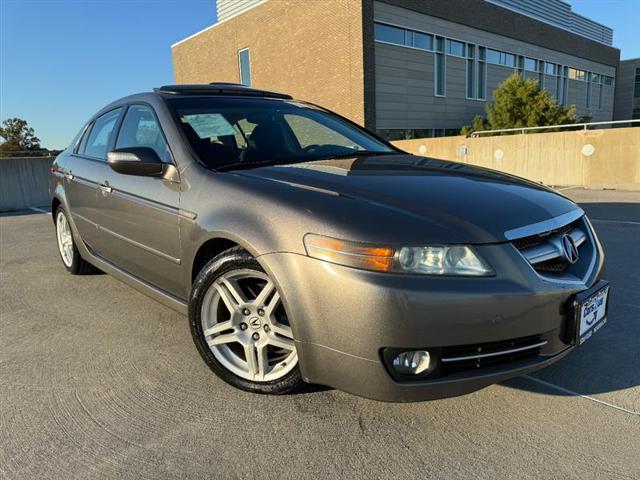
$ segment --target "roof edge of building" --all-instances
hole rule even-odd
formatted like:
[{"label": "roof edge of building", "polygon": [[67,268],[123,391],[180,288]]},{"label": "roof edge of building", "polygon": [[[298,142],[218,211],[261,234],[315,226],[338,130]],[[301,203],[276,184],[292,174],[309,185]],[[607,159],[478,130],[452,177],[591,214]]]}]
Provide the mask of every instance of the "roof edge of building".
[{"label": "roof edge of building", "polygon": [[[477,4],[470,8],[466,0],[369,0],[387,4],[457,23],[514,39],[614,67],[618,65],[620,60],[620,49],[604,44],[542,21],[483,0],[475,0]],[[543,29],[545,34],[526,34],[527,25],[533,33]],[[496,17],[501,17],[504,21],[496,22]]]},{"label": "roof edge of building", "polygon": [[212,29],[245,13],[267,2],[269,0],[261,0],[245,9],[238,12],[237,13],[215,23],[187,37],[172,44],[171,47],[172,49],[177,46],[203,33]]}]

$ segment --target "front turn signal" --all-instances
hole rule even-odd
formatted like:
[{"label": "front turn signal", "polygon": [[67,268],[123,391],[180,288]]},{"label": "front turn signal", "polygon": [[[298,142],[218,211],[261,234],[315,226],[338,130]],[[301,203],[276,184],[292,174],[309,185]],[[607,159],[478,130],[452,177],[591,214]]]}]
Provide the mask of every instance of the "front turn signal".
[{"label": "front turn signal", "polygon": [[385,272],[393,271],[395,263],[395,248],[360,243],[312,234],[307,234],[304,238],[304,243],[308,256],[329,262],[364,269]]}]

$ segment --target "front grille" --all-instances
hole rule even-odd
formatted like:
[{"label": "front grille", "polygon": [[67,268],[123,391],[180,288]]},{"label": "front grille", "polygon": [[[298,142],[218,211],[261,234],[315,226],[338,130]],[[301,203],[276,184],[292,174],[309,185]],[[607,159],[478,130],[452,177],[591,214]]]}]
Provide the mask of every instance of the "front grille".
[{"label": "front grille", "polygon": [[534,269],[539,272],[546,272],[557,273],[564,272],[568,268],[569,264],[568,262],[561,258],[545,261],[535,264]]},{"label": "front grille", "polygon": [[578,221],[574,221],[574,222],[559,228],[538,234],[533,235],[513,240],[514,245],[518,250],[522,250],[543,244],[547,240],[549,236],[554,234],[561,235],[570,232],[577,225]]},{"label": "front grille", "polygon": [[522,338],[478,344],[452,347],[446,347],[442,350],[441,359],[440,376],[450,375],[456,373],[472,371],[504,364],[510,364],[526,360],[538,356],[542,348],[547,342],[539,336],[530,336]]},{"label": "front grille", "polygon": [[[582,280],[587,273],[594,257],[596,250],[591,237],[588,223],[582,217],[563,226],[536,234],[511,240],[513,245],[539,274],[553,279],[574,280]],[[565,236],[568,236],[575,245],[578,253],[577,261],[571,263],[568,258],[566,250],[564,246]]]}]

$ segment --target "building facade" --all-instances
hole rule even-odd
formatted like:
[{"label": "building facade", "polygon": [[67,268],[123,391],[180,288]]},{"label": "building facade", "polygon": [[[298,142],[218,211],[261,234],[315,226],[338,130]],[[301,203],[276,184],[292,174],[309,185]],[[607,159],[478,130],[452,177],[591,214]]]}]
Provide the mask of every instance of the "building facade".
[{"label": "building facade", "polygon": [[[570,6],[559,0],[379,0],[330,0],[307,2],[292,0],[217,0],[218,23],[172,46],[175,80],[180,83],[224,81],[248,83],[254,86],[283,91],[334,110],[390,139],[454,135],[476,115],[484,113],[484,102],[492,100],[492,92],[514,72],[539,81],[559,103],[576,105],[577,115],[590,115],[595,122],[612,120],[616,71],[620,52],[609,45],[610,30],[603,26],[599,35],[596,22],[589,21],[590,31],[581,34],[572,21]],[[563,10],[567,16],[563,19],[552,13],[547,19],[516,8],[538,3],[538,12],[555,7]]]},{"label": "building facade", "polygon": [[492,3],[550,24],[612,47],[613,35],[613,29],[573,12],[570,4],[560,0],[487,0]]},{"label": "building facade", "polygon": [[640,119],[640,58],[621,61],[618,71],[618,78],[615,95],[614,116],[615,120]]}]

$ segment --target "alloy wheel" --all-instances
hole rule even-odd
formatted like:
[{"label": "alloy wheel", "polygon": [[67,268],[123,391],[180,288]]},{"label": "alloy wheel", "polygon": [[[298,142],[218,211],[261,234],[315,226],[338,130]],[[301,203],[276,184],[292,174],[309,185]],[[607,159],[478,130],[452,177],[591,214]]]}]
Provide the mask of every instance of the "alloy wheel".
[{"label": "alloy wheel", "polygon": [[265,273],[250,269],[228,271],[216,279],[206,292],[201,308],[201,316],[202,330],[206,341],[213,354],[222,365],[234,374],[251,381],[264,382],[280,379],[292,370],[297,364],[298,360],[292,333],[280,296],[274,284]]},{"label": "alloy wheel", "polygon": [[70,226],[63,211],[58,211],[56,218],[56,228],[57,240],[60,254],[64,264],[68,267],[72,267],[74,254],[73,247],[73,239]]}]

